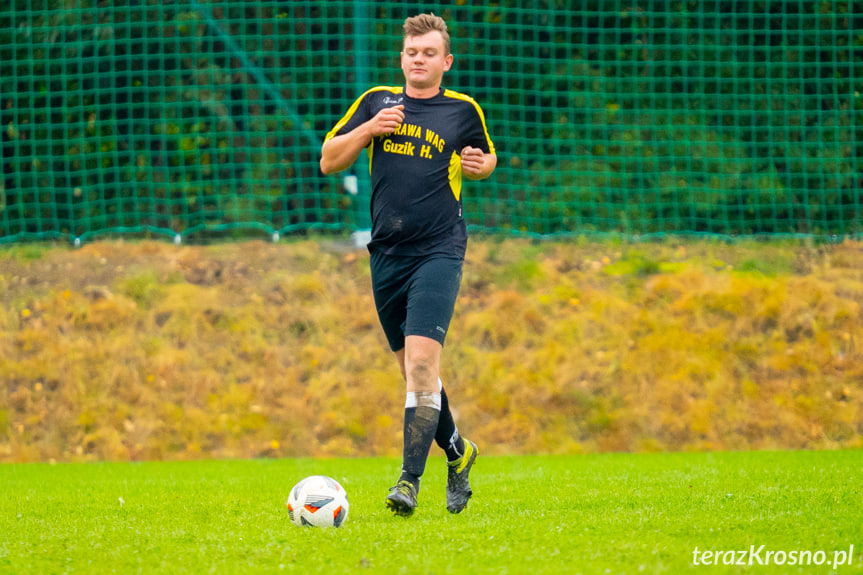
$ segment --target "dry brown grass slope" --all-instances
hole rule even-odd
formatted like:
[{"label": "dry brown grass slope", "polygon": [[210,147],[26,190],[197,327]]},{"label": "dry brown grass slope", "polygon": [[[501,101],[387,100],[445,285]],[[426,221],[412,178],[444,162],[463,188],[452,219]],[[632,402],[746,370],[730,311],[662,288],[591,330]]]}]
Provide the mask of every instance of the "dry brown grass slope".
[{"label": "dry brown grass slope", "polygon": [[[561,453],[625,451],[860,447],[863,443],[863,246],[853,242],[827,247],[745,243],[731,245],[709,242],[641,244],[475,240],[471,244],[461,294],[444,357],[443,375],[462,430],[482,445],[486,453]],[[79,249],[27,245],[0,248],[0,461],[189,459],[219,457],[399,455],[403,389],[374,314],[366,252],[341,249],[323,240],[273,244],[256,241],[215,246],[175,246],[167,243],[110,241],[89,244]]]}]

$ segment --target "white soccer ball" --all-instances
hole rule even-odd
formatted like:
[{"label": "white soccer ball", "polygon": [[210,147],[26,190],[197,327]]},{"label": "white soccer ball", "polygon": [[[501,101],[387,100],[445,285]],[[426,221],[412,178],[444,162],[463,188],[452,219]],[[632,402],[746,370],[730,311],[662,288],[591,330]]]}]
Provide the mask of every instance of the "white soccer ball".
[{"label": "white soccer ball", "polygon": [[300,480],[292,489],[287,500],[287,506],[290,519],[292,523],[298,526],[331,527],[339,527],[347,520],[349,508],[349,502],[344,488],[335,480],[329,477],[317,475]]}]

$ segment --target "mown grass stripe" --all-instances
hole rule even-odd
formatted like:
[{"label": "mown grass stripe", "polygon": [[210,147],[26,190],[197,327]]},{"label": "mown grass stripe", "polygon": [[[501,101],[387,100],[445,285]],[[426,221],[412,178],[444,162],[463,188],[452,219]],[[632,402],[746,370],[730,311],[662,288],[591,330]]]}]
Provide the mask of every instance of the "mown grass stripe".
[{"label": "mown grass stripe", "polygon": [[[450,515],[445,508],[445,472],[443,458],[430,459],[417,513],[409,519],[391,517],[382,504],[388,487],[397,476],[399,461],[392,458],[259,460],[118,464],[0,465],[0,573],[350,573],[680,573],[693,569],[693,550],[734,551],[765,545],[765,551],[824,551],[827,559],[854,544],[853,564],[836,570],[853,574],[863,568],[863,532],[858,521],[862,514],[860,451],[787,452],[481,457],[471,478],[476,495],[462,515]],[[289,525],[285,503],[290,487],[300,478],[314,474],[331,475],[345,486],[351,502],[350,520],[339,530],[300,529]],[[829,567],[776,565],[730,566],[709,566],[709,573],[795,573],[828,572]]]}]

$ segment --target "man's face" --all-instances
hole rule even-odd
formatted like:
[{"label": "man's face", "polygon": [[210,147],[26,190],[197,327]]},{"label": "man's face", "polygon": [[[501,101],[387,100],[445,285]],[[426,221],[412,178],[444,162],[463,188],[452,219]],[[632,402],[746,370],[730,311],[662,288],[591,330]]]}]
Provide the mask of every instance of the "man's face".
[{"label": "man's face", "polygon": [[401,65],[407,84],[412,87],[420,89],[436,88],[440,86],[444,72],[450,69],[453,59],[452,54],[445,54],[444,41],[439,31],[432,31],[423,35],[406,37],[401,55]]}]

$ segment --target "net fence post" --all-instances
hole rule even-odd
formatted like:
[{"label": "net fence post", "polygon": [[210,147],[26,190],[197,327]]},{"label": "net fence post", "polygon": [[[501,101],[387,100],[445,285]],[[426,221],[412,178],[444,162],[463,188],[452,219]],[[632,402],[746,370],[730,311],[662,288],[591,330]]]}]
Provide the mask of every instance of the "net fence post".
[{"label": "net fence post", "polygon": [[[369,176],[369,164],[367,154],[361,153],[354,167],[354,175],[345,177],[345,187],[348,192],[354,194],[353,200],[355,223],[355,228],[351,236],[355,247],[364,247],[371,240],[371,216],[370,212],[371,186]],[[369,9],[367,0],[353,0],[354,14],[354,62],[355,94],[361,94],[368,88],[369,78],[368,58],[369,54],[369,44],[368,39],[371,32],[369,24]]]}]

